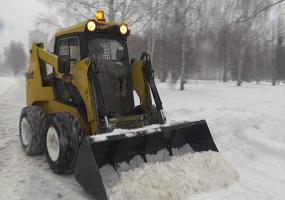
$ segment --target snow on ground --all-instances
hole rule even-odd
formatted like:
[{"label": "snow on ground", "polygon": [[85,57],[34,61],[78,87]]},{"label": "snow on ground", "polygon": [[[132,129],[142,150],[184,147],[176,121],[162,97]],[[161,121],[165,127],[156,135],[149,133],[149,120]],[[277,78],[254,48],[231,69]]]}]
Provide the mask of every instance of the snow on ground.
[{"label": "snow on ground", "polygon": [[0,92],[0,199],[23,200],[36,200],[41,199],[45,200],[60,199],[66,200],[75,199],[81,200],[88,199],[88,197],[76,182],[73,176],[58,176],[52,173],[49,168],[45,156],[28,157],[22,151],[18,133],[19,119],[21,109],[25,104],[25,85],[24,78],[11,79],[0,77],[0,84],[1,87]]},{"label": "snow on ground", "polygon": [[16,81],[15,78],[7,77],[0,77],[0,83],[1,85],[0,90],[0,94],[4,93],[4,92],[9,90],[10,87],[14,87],[13,86]]},{"label": "snow on ground", "polygon": [[[189,81],[184,92],[178,90],[177,85],[169,85],[169,83],[159,83],[158,87],[162,98],[168,121],[177,121],[206,119],[220,153],[208,152],[194,154],[188,153],[180,154],[163,162],[156,162],[159,158],[154,157],[151,163],[126,171],[121,171],[121,178],[116,180],[112,179],[114,174],[110,174],[110,165],[100,170],[105,175],[104,179],[110,199],[179,199],[183,200],[230,199],[263,200],[270,199],[283,200],[285,193],[285,114],[285,84],[274,87],[267,83],[262,83],[258,86],[254,83],[246,83],[241,87],[236,87],[234,83],[221,83],[214,81]],[[74,179],[73,175],[63,176],[56,175],[51,172],[44,156],[28,157],[22,152],[18,136],[18,121],[21,108],[25,103],[25,84],[22,78],[14,79],[0,77],[0,199],[91,199]]]}]

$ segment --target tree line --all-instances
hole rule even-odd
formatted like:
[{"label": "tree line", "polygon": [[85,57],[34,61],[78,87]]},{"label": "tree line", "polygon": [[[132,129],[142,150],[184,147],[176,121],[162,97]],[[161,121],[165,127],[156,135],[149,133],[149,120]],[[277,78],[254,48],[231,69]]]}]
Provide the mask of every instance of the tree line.
[{"label": "tree line", "polygon": [[12,41],[11,41],[8,46],[4,48],[3,56],[1,57],[0,64],[0,75],[12,75],[16,76],[25,71],[27,67],[27,57],[25,51],[24,44],[20,42]]},{"label": "tree line", "polygon": [[284,40],[284,21],[282,13],[284,6],[281,1],[273,0],[183,0],[104,0],[61,0],[57,1],[47,0],[40,0],[52,7],[50,13],[38,16],[37,25],[50,34],[60,28],[76,23],[81,20],[93,17],[97,9],[101,8],[106,12],[107,20],[128,22],[132,35],[128,38],[130,58],[138,58],[143,51],[150,53],[157,77],[161,82],[169,79],[173,82],[179,81],[182,89],[187,79],[217,79],[222,81],[235,80],[239,86],[244,81],[253,81],[270,80],[274,84],[280,80],[285,80]]}]

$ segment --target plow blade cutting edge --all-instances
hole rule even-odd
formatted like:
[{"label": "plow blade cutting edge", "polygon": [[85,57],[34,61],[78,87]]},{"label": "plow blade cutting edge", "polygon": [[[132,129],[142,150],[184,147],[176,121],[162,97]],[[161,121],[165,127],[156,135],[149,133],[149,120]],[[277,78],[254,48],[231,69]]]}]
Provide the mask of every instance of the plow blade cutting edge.
[{"label": "plow blade cutting edge", "polygon": [[208,127],[206,121],[202,120],[203,121],[178,123],[170,125],[161,125],[152,129],[138,129],[132,132],[132,130],[126,130],[128,133],[124,133],[106,136],[106,139],[96,139],[96,136],[86,137],[81,145],[75,169],[75,178],[85,190],[98,200],[104,200],[108,199],[99,169],[106,164],[111,164],[116,170],[118,163],[128,162],[136,156],[141,156],[146,163],[147,161],[146,154],[155,154],[159,151],[165,149],[168,151],[170,156],[172,156],[172,149],[178,149],[188,144],[192,148],[194,152],[209,151],[218,151]]}]

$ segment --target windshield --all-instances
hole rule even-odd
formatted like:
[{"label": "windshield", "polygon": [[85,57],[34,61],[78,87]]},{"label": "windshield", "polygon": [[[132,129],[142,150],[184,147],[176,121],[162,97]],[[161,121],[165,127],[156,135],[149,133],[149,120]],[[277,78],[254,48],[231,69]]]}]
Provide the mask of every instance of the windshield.
[{"label": "windshield", "polygon": [[[99,82],[101,91],[108,115],[111,116],[125,115],[129,113],[133,108],[133,99],[131,95],[131,90],[130,81],[130,75],[128,67],[128,62],[126,56],[125,49],[121,43],[116,40],[111,39],[107,39],[93,38],[88,43],[88,52],[92,62],[95,66],[96,76]],[[100,107],[103,106],[103,102],[100,102],[99,111],[99,115],[102,110]],[[96,88],[97,96],[99,90]]]}]

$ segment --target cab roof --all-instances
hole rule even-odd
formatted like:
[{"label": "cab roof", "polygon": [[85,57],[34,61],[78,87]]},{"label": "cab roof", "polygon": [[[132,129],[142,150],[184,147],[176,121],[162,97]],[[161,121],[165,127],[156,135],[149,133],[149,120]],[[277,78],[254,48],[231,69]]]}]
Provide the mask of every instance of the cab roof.
[{"label": "cab roof", "polygon": [[112,26],[117,25],[121,25],[118,23],[109,22],[103,21],[99,21],[92,19],[88,19],[72,26],[65,28],[61,29],[55,33],[55,37],[57,37],[68,34],[73,33],[77,33],[84,32],[86,30],[86,26],[89,21],[92,20],[96,22],[96,24],[98,24],[100,29],[106,29]]},{"label": "cab roof", "polygon": [[86,27],[86,25],[89,20],[86,20],[84,21],[69,27],[61,29],[55,33],[55,35],[56,37],[67,34],[71,33],[80,32],[84,32]]}]

